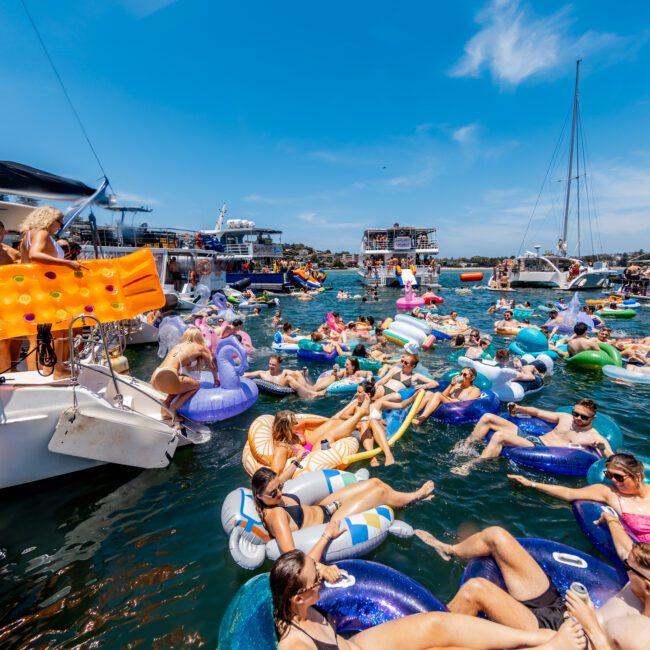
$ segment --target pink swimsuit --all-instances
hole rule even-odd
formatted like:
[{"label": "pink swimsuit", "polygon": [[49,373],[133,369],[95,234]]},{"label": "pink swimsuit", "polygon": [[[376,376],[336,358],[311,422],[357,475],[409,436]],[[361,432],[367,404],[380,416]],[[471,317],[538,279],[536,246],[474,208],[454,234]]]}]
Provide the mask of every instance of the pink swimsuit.
[{"label": "pink swimsuit", "polygon": [[650,543],[650,515],[630,513],[624,513],[620,497],[619,498],[619,504],[621,511],[620,519],[624,527],[629,534],[640,542]]}]

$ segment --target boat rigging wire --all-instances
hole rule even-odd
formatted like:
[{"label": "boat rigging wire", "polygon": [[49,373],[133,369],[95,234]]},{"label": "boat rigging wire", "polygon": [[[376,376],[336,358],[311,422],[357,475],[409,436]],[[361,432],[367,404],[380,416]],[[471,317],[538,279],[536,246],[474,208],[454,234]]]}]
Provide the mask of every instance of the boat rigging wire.
[{"label": "boat rigging wire", "polygon": [[550,172],[554,167],[568,122],[569,116],[572,112],[568,112],[563,125],[550,161],[540,188],[530,217],[527,225],[516,257],[520,255],[525,243],[527,235],[531,225]]},{"label": "boat rigging wire", "polygon": [[[89,147],[105,178],[108,179],[108,177],[97,152],[93,145],[79,114],[75,107],[58,70],[48,50],[33,18],[28,8],[25,0],[20,0],[29,21],[32,27],[50,65],[73,114],[82,132]],[[108,180],[108,184],[115,194],[115,192]]]}]

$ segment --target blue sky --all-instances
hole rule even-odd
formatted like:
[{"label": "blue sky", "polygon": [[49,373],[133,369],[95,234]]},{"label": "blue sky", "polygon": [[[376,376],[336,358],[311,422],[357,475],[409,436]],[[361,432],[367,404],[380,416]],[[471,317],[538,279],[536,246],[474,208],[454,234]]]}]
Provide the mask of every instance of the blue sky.
[{"label": "blue sky", "polygon": [[[214,3],[186,0],[25,0],[55,61],[117,193],[124,202],[149,204],[155,211],[145,217],[151,224],[193,228],[212,227],[222,202],[228,203],[228,217],[253,219],[259,225],[284,229],[283,241],[301,241],[321,248],[357,250],[363,228],[399,223],[438,227],[441,255],[510,254],[517,252],[571,103],[576,58],[582,57],[581,99],[591,183],[591,219],[600,225],[595,247],[612,251],[650,246],[650,2],[626,2],[624,6],[604,0],[575,3],[503,0],[464,3],[363,1]],[[0,24],[2,157],[94,183],[101,173],[69,109],[18,0],[0,3]],[[566,166],[563,148],[540,199],[525,247],[555,245]],[[590,252],[589,235],[582,235],[583,253]]]}]

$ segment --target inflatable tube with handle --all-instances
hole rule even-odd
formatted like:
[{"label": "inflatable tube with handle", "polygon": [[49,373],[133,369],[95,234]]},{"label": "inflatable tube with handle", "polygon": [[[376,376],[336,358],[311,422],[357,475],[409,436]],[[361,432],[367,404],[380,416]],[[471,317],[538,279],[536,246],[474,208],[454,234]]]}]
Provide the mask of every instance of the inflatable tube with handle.
[{"label": "inflatable tube with handle", "polygon": [[[407,576],[385,565],[361,560],[347,560],[337,564],[350,577],[331,586],[326,583],[321,587],[319,606],[325,610],[339,634],[355,632],[416,613],[436,611],[447,611],[445,605],[421,585]],[[241,587],[229,605],[220,625],[218,644],[219,650],[273,650],[277,647],[268,572],[252,578]]]}]

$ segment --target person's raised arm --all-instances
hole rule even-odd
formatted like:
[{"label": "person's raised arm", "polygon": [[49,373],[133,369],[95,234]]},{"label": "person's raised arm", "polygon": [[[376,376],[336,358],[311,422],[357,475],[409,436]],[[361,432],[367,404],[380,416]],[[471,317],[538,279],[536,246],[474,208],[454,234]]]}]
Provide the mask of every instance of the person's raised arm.
[{"label": "person's raised arm", "polygon": [[603,484],[596,484],[587,486],[580,488],[571,488],[564,486],[536,482],[523,476],[519,475],[507,474],[508,478],[516,482],[525,487],[530,487],[545,494],[567,501],[586,500],[590,500],[608,504],[614,500],[612,493],[609,487]]},{"label": "person's raised arm", "polygon": [[256,370],[258,371],[248,371],[243,374],[247,378],[253,379],[257,378],[261,378],[261,373],[265,371]]},{"label": "person's raised arm", "polygon": [[560,420],[562,414],[557,412],[543,410],[535,407],[528,406],[524,406],[517,404],[516,407],[516,413],[539,418],[551,423],[557,424]]},{"label": "person's raised arm", "polygon": [[439,386],[439,382],[434,379],[430,377],[425,376],[420,373],[413,373],[412,377],[414,381],[420,384],[419,388],[430,389],[436,388]]},{"label": "person's raised arm", "polygon": [[45,264],[66,266],[75,270],[83,268],[82,264],[74,260],[68,260],[59,258],[45,252],[47,242],[49,241],[49,233],[45,230],[32,231],[31,244],[28,251],[29,261]]},{"label": "person's raised arm", "polygon": [[271,468],[275,473],[279,475],[283,472],[288,459],[290,455],[288,447],[283,444],[278,444],[280,445],[276,445],[274,450],[271,464]]},{"label": "person's raised arm", "polygon": [[634,543],[624,528],[618,516],[614,515],[609,512],[603,512],[596,524],[600,526],[607,526],[612,537],[615,549],[618,555],[621,560],[626,560],[632,548]]}]

